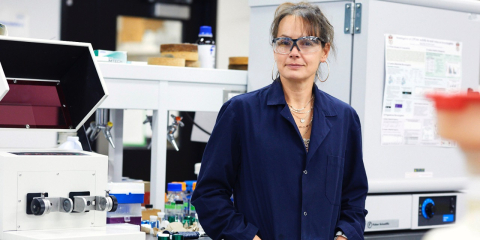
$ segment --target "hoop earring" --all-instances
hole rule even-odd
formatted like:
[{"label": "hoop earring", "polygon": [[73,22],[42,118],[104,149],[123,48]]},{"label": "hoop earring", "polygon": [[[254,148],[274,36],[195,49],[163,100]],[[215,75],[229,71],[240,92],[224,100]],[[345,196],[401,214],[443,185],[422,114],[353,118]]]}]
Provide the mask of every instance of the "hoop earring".
[{"label": "hoop earring", "polygon": [[317,69],[316,75],[319,81],[322,82],[326,82],[328,80],[330,71],[329,65],[327,61],[325,63],[327,64],[328,72],[327,77],[322,81],[318,73],[318,71]]},{"label": "hoop earring", "polygon": [[278,71],[275,79],[274,76],[274,68],[276,64],[276,62],[275,60],[272,68],[272,81],[274,81],[279,77],[279,73]]}]

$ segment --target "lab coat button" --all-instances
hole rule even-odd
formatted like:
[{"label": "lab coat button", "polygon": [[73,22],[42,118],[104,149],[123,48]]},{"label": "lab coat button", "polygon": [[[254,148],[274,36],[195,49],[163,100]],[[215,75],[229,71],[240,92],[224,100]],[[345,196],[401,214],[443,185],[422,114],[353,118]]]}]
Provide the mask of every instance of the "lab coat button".
[{"label": "lab coat button", "polygon": [[304,212],[304,216],[307,216],[307,212]]},{"label": "lab coat button", "polygon": [[307,170],[304,170],[303,173],[306,174],[307,174]]}]

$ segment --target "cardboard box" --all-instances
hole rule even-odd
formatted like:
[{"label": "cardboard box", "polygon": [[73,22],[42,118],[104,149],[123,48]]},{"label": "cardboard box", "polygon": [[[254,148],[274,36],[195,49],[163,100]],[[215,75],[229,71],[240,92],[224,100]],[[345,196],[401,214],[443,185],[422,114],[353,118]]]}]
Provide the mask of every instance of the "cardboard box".
[{"label": "cardboard box", "polygon": [[155,215],[153,216],[158,216],[158,212],[162,212],[161,211],[160,209],[148,209],[144,211],[142,211],[142,220],[150,220],[150,216]]}]

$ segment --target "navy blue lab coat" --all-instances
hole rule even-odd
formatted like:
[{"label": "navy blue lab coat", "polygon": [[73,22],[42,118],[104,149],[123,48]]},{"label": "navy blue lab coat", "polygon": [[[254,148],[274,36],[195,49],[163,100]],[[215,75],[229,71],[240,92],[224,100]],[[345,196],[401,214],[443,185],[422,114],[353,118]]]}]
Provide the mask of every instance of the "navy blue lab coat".
[{"label": "navy blue lab coat", "polygon": [[[281,82],[278,78],[270,85],[261,89],[235,97],[225,103],[219,112],[215,126],[204,153],[196,189],[193,194],[192,203],[196,208],[200,222],[206,233],[213,239],[233,239],[252,240],[256,234],[263,240],[314,240],[318,239],[333,240],[336,231],[341,229],[350,240],[363,239],[366,212],[365,203],[368,186],[362,155],[360,120],[352,107],[320,90],[314,85],[314,113],[309,152],[305,149],[303,141],[286,102]],[[234,204],[230,199],[233,192]]]}]

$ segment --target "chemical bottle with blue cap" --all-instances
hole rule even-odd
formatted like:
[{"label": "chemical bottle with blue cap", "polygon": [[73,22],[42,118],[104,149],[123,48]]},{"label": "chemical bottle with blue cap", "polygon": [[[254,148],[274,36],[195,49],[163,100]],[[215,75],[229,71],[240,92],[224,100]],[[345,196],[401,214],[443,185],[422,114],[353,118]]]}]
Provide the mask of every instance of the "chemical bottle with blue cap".
[{"label": "chemical bottle with blue cap", "polygon": [[[196,181],[194,180],[188,180],[190,181],[185,181],[187,187],[186,188],[186,202],[185,215],[188,216],[195,218],[194,217],[195,209],[191,203],[191,197],[196,186]],[[192,209],[193,207],[193,211],[192,213]],[[192,214],[193,212],[193,216]]]},{"label": "chemical bottle with blue cap", "polygon": [[[188,181],[182,182],[178,182],[176,181],[171,183],[178,183],[182,184],[182,190],[184,198],[183,201],[183,207],[182,212],[183,216],[186,216],[188,213],[188,194],[189,184],[188,186]],[[177,204],[176,209],[178,208],[179,210],[180,206],[179,207]]]},{"label": "chemical bottle with blue cap", "polygon": [[212,30],[211,26],[201,26],[200,29],[199,37],[196,43],[198,44],[198,54],[201,68],[215,68],[215,53],[216,51],[215,46],[215,42],[213,38]]},{"label": "chemical bottle with blue cap", "polygon": [[[182,190],[182,184],[178,183],[168,183],[167,189],[168,193],[167,197],[167,201],[165,205],[166,218],[167,218],[169,222],[175,222],[180,221],[182,220],[178,218],[183,218],[183,211],[181,211],[181,214],[178,213],[179,209],[183,210],[183,202],[185,198],[185,196]],[[178,207],[177,208],[177,203],[182,205]]]}]

